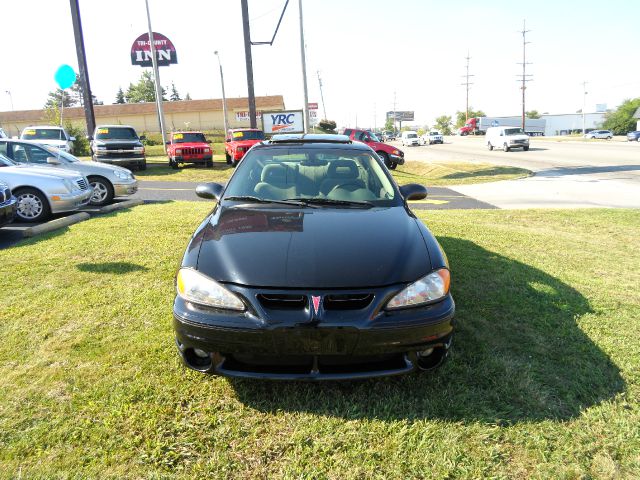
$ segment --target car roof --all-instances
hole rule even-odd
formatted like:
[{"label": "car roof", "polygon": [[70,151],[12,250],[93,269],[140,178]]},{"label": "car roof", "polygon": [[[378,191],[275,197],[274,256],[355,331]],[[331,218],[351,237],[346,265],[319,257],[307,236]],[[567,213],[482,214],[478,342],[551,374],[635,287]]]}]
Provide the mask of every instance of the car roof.
[{"label": "car roof", "polygon": [[201,131],[174,131],[169,133],[173,134],[182,133],[180,134],[189,133],[198,133],[203,134],[203,132]]},{"label": "car roof", "polygon": [[97,124],[96,129],[103,128],[130,128],[135,130],[135,128],[129,125],[98,125]]},{"label": "car roof", "polygon": [[64,128],[60,126],[42,125],[33,125],[31,126],[26,127],[22,130],[31,129],[52,129],[63,130]]},{"label": "car roof", "polygon": [[237,128],[229,129],[229,131],[262,131],[261,129],[255,128],[251,128],[247,127],[249,128]]},{"label": "car roof", "polygon": [[365,144],[357,142],[352,142],[346,135],[328,134],[284,134],[280,135],[275,135],[269,140],[257,144],[254,148],[276,148],[280,146],[289,148],[293,145],[297,145],[301,148],[317,148],[338,147],[351,150],[356,150],[369,151],[370,147]]}]

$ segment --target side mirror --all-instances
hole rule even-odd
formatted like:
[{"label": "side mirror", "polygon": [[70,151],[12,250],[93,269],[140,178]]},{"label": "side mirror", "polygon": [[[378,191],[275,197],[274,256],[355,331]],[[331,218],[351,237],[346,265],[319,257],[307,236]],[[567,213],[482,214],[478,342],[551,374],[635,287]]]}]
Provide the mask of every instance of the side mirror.
[{"label": "side mirror", "polygon": [[48,157],[47,160],[47,164],[54,165],[59,165],[62,163],[58,158],[54,157]]},{"label": "side mirror", "polygon": [[92,141],[93,141],[93,137],[92,135],[88,135],[86,136],[87,140]]},{"label": "side mirror", "polygon": [[406,201],[413,200],[421,200],[427,197],[427,189],[423,185],[415,184],[409,184],[399,187],[399,189],[401,194]]},{"label": "side mirror", "polygon": [[172,143],[170,141],[166,141],[165,144],[165,145],[169,145]]},{"label": "side mirror", "polygon": [[212,142],[212,140],[208,139],[207,138],[206,143],[211,144]]},{"label": "side mirror", "polygon": [[229,137],[225,139],[225,142],[230,142],[231,140],[231,138]]},{"label": "side mirror", "polygon": [[221,184],[211,182],[209,183],[201,184],[196,187],[196,194],[200,197],[206,199],[210,199],[214,200],[219,201],[224,188]]},{"label": "side mirror", "polygon": [[146,136],[145,135],[141,135],[139,138],[140,141],[144,141],[146,140]]},{"label": "side mirror", "polygon": [[74,142],[76,141],[76,137],[69,137],[69,141]]}]

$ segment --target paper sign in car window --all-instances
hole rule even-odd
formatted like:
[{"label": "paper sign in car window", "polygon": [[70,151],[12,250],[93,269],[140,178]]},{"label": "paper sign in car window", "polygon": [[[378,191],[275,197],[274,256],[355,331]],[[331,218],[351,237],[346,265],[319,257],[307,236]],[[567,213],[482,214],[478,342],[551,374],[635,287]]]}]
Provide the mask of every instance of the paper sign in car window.
[{"label": "paper sign in car window", "polygon": [[176,133],[175,135],[174,133],[174,137],[173,135],[174,140],[179,140],[184,138],[182,137],[184,137],[182,133]]},{"label": "paper sign in car window", "polygon": [[98,129],[98,134],[107,134],[109,133],[109,129],[107,128],[100,128],[102,129]]},{"label": "paper sign in car window", "polygon": [[234,138],[242,138],[243,136],[243,132],[234,132],[233,135]]},{"label": "paper sign in car window", "polygon": [[36,131],[32,129],[24,131],[25,135],[35,135],[36,133]]}]

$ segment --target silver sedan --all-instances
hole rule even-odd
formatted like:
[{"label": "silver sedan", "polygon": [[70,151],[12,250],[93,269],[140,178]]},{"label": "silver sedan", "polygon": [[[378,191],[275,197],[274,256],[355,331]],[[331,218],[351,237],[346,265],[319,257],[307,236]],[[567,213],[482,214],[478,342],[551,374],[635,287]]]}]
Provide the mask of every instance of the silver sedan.
[{"label": "silver sedan", "polygon": [[89,184],[87,178],[77,172],[49,169],[19,165],[6,157],[0,154],[0,180],[9,186],[17,200],[17,218],[22,221],[33,222],[39,222],[48,219],[52,214],[73,211],[89,203],[92,193],[92,189]]},{"label": "silver sedan", "polygon": [[0,152],[16,162],[33,166],[74,171],[79,172],[87,177],[93,189],[93,193],[90,203],[95,206],[100,206],[110,203],[114,197],[127,196],[136,193],[138,188],[138,183],[130,170],[122,167],[91,161],[82,161],[70,154],[52,147],[40,145],[30,141],[18,140],[0,139]]}]

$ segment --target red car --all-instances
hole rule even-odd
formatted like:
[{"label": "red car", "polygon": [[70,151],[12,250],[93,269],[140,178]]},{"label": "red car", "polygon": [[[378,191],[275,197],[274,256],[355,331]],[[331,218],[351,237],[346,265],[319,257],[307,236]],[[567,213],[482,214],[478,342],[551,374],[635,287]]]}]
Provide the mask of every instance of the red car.
[{"label": "red car", "polygon": [[387,167],[392,170],[396,168],[398,164],[403,165],[405,161],[404,158],[404,152],[395,147],[384,143],[372,132],[367,130],[346,128],[342,134],[349,136],[352,141],[357,141],[366,144],[373,149],[384,162]]},{"label": "red car", "polygon": [[201,164],[209,167],[213,167],[213,151],[209,141],[202,132],[172,132],[170,139],[167,143],[167,153],[169,157],[169,163],[172,168],[178,169],[180,165],[187,163]]},{"label": "red car", "polygon": [[264,131],[257,129],[244,128],[229,130],[225,143],[225,151],[227,163],[232,165],[235,167],[240,161],[248,150],[255,144],[265,140]]}]

